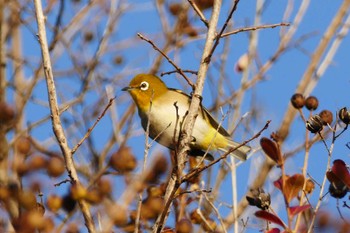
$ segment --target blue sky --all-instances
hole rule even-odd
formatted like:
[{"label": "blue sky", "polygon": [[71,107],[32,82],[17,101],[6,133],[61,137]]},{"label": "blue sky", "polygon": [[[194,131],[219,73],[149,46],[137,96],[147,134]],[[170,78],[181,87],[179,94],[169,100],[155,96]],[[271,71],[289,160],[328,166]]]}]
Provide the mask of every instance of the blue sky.
[{"label": "blue sky", "polygon": [[[131,97],[120,91],[136,73],[147,72],[151,69],[155,59],[159,54],[147,43],[137,38],[136,33],[141,33],[151,39],[162,49],[166,39],[161,31],[161,23],[153,1],[120,1],[121,6],[126,6],[126,13],[118,19],[113,32],[107,43],[107,49],[100,58],[101,64],[95,71],[93,82],[97,86],[92,86],[84,101],[91,111],[98,105],[106,105],[106,98],[101,103],[100,98],[106,86],[111,85],[116,96],[115,105],[112,109],[120,118],[131,103]],[[306,35],[312,35],[295,47],[291,48],[283,54],[265,75],[265,79],[246,92],[242,105],[242,114],[249,111],[252,103],[256,106],[259,114],[257,119],[249,125],[254,133],[260,130],[268,119],[273,121],[263,135],[267,137],[279,128],[290,99],[309,63],[312,54],[343,1],[312,1],[292,41]],[[334,113],[345,106],[349,106],[350,68],[349,64],[350,38],[346,35],[331,64],[312,92],[321,102],[316,113],[326,108]],[[237,89],[242,75],[234,70],[234,66],[241,55],[247,52],[249,41],[249,33],[241,33],[229,37],[229,50],[225,68],[225,74],[230,86]],[[197,38],[186,44],[181,49],[171,50],[168,55],[183,69],[198,70],[204,40]],[[279,35],[281,28],[260,30],[257,51],[259,62],[264,63],[275,53],[280,39]],[[293,19],[302,1],[267,1],[260,24],[281,23],[287,2],[294,3],[290,19]],[[77,71],[55,78],[61,104],[79,94],[81,76]],[[252,158],[238,168],[238,194],[240,199],[247,190],[247,182],[260,174],[257,166],[264,156],[261,152],[257,152]],[[309,172],[316,181],[321,183],[326,168],[327,154],[323,143],[313,146],[310,152]],[[208,72],[208,77],[203,94],[203,104],[209,108],[213,105],[213,99],[216,95],[214,85],[219,73],[215,65],[223,51],[223,39],[212,57],[214,62]],[[91,31],[101,38],[107,20],[108,6],[103,12],[98,6],[91,10],[90,16],[83,20],[81,32]],[[37,64],[40,53],[39,47],[35,37],[27,28],[23,28],[23,53],[36,59],[29,59],[30,67],[25,67],[25,74],[28,79],[33,75],[31,67]],[[234,29],[253,25],[256,1],[241,1],[233,17]],[[70,50],[78,54],[77,61],[82,64],[94,56],[98,40],[95,38],[92,43],[82,44],[81,36],[78,32],[72,39]],[[108,113],[93,131],[92,136],[96,151],[101,151],[112,133],[110,116]],[[304,141],[305,126],[298,115],[291,129],[290,134],[283,146],[283,151],[287,152]],[[141,161],[143,157],[144,136],[140,126],[138,117],[136,113],[133,119],[133,136],[126,142]],[[349,162],[349,150],[345,145],[349,140],[349,132],[345,132],[335,143],[333,158]],[[72,69],[72,62],[66,47],[61,45],[56,51],[57,58],[53,67],[55,71]],[[34,122],[49,114],[48,107],[32,102],[26,108],[28,122]],[[52,146],[53,140],[46,140],[53,137],[50,124],[46,123],[36,128],[32,132],[35,138]],[[303,162],[304,150],[287,161],[287,174],[300,173]],[[190,89],[181,77],[174,75],[164,76],[164,80],[169,86],[181,89],[189,93]],[[86,2],[82,0],[80,4],[67,3],[63,23],[68,23]],[[80,121],[89,111],[81,112],[81,106],[75,106],[74,110],[68,110],[62,117],[67,119]],[[226,203],[231,203],[231,180],[227,178],[220,193],[220,200]],[[72,128],[72,123],[66,123],[67,134],[73,146],[79,136],[70,135],[79,132],[81,137],[84,133],[82,126],[77,130]],[[43,79],[35,88],[34,97],[41,101],[46,101],[47,96]],[[224,1],[219,23],[220,27],[225,20],[232,1]],[[201,21],[191,12],[190,23],[202,33],[205,29]],[[240,142],[252,136],[252,132],[244,134],[244,127],[239,127],[234,137]],[[89,163],[88,157],[83,154],[89,150],[83,146],[75,157],[78,162]],[[325,208],[329,208],[336,213],[335,200],[326,196]],[[267,189],[272,190],[271,182],[280,175],[277,168],[267,182]],[[158,73],[174,70],[164,59]],[[124,62],[120,65],[113,64],[112,59],[118,55],[122,56]],[[47,16],[49,23],[53,26],[57,11]],[[316,204],[319,190],[317,187],[311,199],[311,204]],[[165,150],[156,144],[151,150],[151,158],[158,150]],[[248,232],[257,232],[258,226],[248,224]],[[174,17],[168,15],[170,28],[175,23]],[[250,144],[254,149],[259,147],[259,139]],[[255,65],[249,73],[255,75],[258,69]],[[222,209],[224,217],[230,210],[226,207]],[[118,178],[114,181],[118,187],[122,181]],[[34,21],[30,24],[35,32],[36,28]],[[119,190],[115,190],[116,197],[122,194]],[[205,11],[205,15],[208,19],[211,11]],[[223,106],[224,112],[230,107]],[[9,76],[14,73],[9,69]],[[218,165],[213,170],[217,173]],[[31,18],[31,14],[23,16]],[[50,41],[52,33],[48,33]],[[326,141],[330,146],[330,138]],[[220,120],[220,114],[215,114]],[[343,215],[348,210],[343,209]],[[224,93],[229,94],[227,88]],[[227,119],[224,125],[228,126]],[[195,76],[190,76],[193,81]],[[306,117],[308,112],[304,110]],[[11,97],[13,93],[7,94]]]}]

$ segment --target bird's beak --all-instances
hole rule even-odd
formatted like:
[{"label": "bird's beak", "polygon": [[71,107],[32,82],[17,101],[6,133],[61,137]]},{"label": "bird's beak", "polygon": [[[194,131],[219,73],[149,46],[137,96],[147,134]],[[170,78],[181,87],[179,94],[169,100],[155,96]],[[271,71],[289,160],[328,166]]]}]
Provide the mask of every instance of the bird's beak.
[{"label": "bird's beak", "polygon": [[133,89],[134,88],[127,86],[129,87],[125,87],[120,90],[124,91],[129,91]]}]

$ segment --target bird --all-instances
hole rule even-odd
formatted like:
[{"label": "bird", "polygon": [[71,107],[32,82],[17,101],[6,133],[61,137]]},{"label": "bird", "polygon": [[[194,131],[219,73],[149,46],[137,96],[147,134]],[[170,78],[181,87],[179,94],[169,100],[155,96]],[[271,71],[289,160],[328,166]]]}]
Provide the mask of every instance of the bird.
[{"label": "bird", "polygon": [[[160,78],[152,74],[138,74],[132,78],[128,86],[122,88],[122,91],[127,91],[131,96],[137,107],[142,127],[146,132],[148,128],[149,137],[164,146],[172,150],[176,149],[182,126],[188,114],[188,110],[191,102],[191,97],[180,90],[169,88],[166,85]],[[232,148],[239,146],[241,144],[232,140],[229,133],[220,125],[205,107],[200,104],[198,114],[193,128],[191,140],[189,144],[190,149],[188,154],[191,156],[205,156],[205,160],[213,161],[215,157],[210,153],[217,150],[227,152]],[[247,158],[247,153],[252,149],[248,146],[244,145],[230,153],[244,162]]]}]

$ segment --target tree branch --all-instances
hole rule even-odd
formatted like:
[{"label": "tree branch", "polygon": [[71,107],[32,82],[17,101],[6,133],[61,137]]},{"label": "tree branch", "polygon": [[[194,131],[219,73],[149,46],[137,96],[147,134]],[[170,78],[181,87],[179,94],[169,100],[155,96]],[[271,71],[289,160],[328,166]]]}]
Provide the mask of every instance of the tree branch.
[{"label": "tree branch", "polygon": [[[42,5],[40,0],[34,0],[36,17],[38,28],[38,37],[41,48],[43,66],[45,75],[48,93],[48,98],[49,102],[52,121],[53,131],[55,135],[60,147],[65,160],[66,168],[72,182],[79,183],[79,178],[77,174],[72,156],[71,150],[68,145],[68,142],[63,129],[60,118],[60,113],[57,101],[56,91],[51,64],[50,56],[48,48],[46,32],[45,25],[45,18],[43,14]],[[94,223],[89,209],[87,203],[83,200],[79,200],[78,202],[81,210],[83,214],[85,220],[85,224],[87,228],[90,233],[95,233],[95,228]]]}]

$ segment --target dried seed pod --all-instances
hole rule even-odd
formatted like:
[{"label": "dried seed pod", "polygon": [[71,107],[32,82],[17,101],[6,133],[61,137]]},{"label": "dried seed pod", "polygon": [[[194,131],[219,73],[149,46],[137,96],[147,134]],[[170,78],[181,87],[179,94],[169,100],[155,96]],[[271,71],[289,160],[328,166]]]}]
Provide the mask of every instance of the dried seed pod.
[{"label": "dried seed pod", "polygon": [[321,131],[323,128],[324,123],[320,116],[319,115],[315,115],[311,117],[310,116],[310,120],[309,118],[306,123],[306,127],[309,131],[313,133],[317,133]]},{"label": "dried seed pod", "polygon": [[343,123],[347,125],[350,124],[350,112],[346,110],[348,109],[345,107],[341,109],[338,114],[339,118]]},{"label": "dried seed pod", "polygon": [[269,209],[271,202],[271,198],[269,193],[265,193],[264,190],[259,188],[260,189],[252,190],[251,189],[252,197],[248,196],[246,196],[247,202],[248,200],[249,205],[255,206],[263,210],[265,210]]},{"label": "dried seed pod", "polygon": [[294,108],[299,109],[303,108],[305,104],[305,99],[303,95],[299,93],[297,93],[292,96],[290,101]]},{"label": "dried seed pod", "polygon": [[318,99],[314,96],[308,96],[310,97],[306,98],[305,103],[306,108],[311,111],[316,110],[319,104],[319,103]]},{"label": "dried seed pod", "polygon": [[320,112],[319,115],[320,116],[322,120],[324,125],[330,124],[328,125],[332,124],[333,120],[333,116],[332,112],[331,112],[328,110],[324,110]]},{"label": "dried seed pod", "polygon": [[307,194],[311,194],[313,191],[315,187],[315,184],[311,179],[307,179],[306,182],[305,187],[305,191]]},{"label": "dried seed pod", "polygon": [[350,192],[349,188],[345,185],[338,185],[338,186],[331,183],[329,186],[329,189],[328,189],[331,196],[338,199],[342,199],[348,192]]}]

